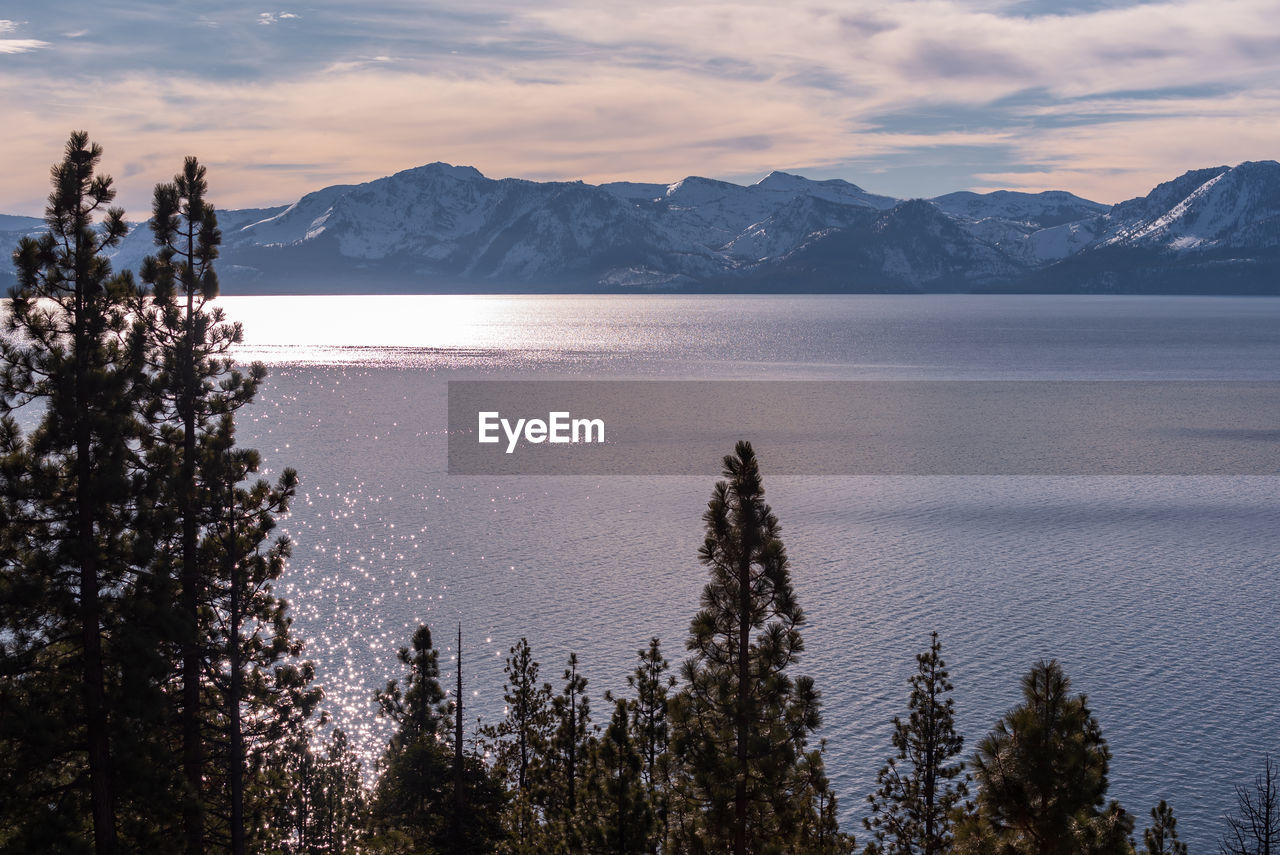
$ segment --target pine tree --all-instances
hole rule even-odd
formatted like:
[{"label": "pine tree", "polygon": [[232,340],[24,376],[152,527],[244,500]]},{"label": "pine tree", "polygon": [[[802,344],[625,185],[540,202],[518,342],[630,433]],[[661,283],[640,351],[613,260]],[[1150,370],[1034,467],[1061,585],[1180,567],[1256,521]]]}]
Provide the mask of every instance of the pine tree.
[{"label": "pine tree", "polygon": [[[399,661],[409,669],[405,686],[392,679],[377,696],[379,714],[397,725],[383,757],[372,806],[372,823],[375,831],[371,844],[377,851],[450,852],[459,855],[478,855],[492,851],[502,836],[500,822],[506,794],[484,760],[474,751],[459,750],[460,719],[449,720],[458,710],[457,702],[448,702],[440,680],[438,657],[429,628],[424,624],[415,631],[410,647],[399,650]],[[457,764],[459,755],[462,759],[461,776]]]},{"label": "pine tree", "polygon": [[1236,786],[1237,812],[1226,817],[1227,828],[1219,844],[1221,855],[1278,855],[1280,851],[1280,771],[1268,755],[1264,759],[1263,771],[1255,778],[1252,786]]},{"label": "pine tree", "polygon": [[248,480],[260,468],[257,451],[236,447],[233,415],[225,412],[203,445],[199,478],[212,489],[213,518],[201,541],[201,565],[218,568],[218,575],[208,581],[207,597],[211,618],[208,640],[208,683],[211,744],[224,759],[210,801],[226,828],[217,830],[234,855],[263,850],[272,839],[266,819],[277,810],[274,800],[289,797],[286,778],[280,778],[280,754],[302,732],[323,694],[314,684],[313,664],[300,660],[303,644],[292,631],[287,602],[276,596],[272,587],[285,568],[292,546],[286,537],[269,542],[277,515],[284,514],[297,488],[296,474],[287,468],[274,486],[263,479]]},{"label": "pine tree", "polygon": [[281,848],[283,855],[302,855],[355,853],[368,820],[366,816],[367,802],[361,781],[361,763],[351,749],[345,733],[339,728],[334,728],[320,750],[312,744],[317,737],[311,732],[301,734],[290,742],[284,756],[291,799],[281,805],[283,811],[273,819],[272,825],[282,831],[284,839]]},{"label": "pine tree", "polygon": [[550,708],[552,693],[550,684],[538,684],[539,665],[533,658],[527,639],[523,638],[512,648],[505,662],[506,683],[504,694],[506,718],[481,730],[494,761],[494,772],[512,794],[504,821],[508,838],[503,851],[523,853],[539,851],[546,798],[546,765],[553,727]]},{"label": "pine tree", "polygon": [[951,762],[963,749],[963,739],[954,728],[954,702],[950,695],[953,688],[941,654],[941,644],[935,631],[928,651],[917,655],[917,672],[910,679],[911,690],[907,721],[894,717],[892,742],[897,752],[879,772],[877,791],[868,797],[872,813],[863,823],[874,837],[865,850],[870,855],[940,855],[948,850],[952,839],[951,812],[967,794],[962,762]]},{"label": "pine tree", "polygon": [[856,850],[855,836],[838,831],[838,801],[831,789],[829,780],[826,775],[824,762],[825,744],[823,739],[819,749],[808,752],[800,765],[800,777],[806,784],[806,799],[814,805],[813,813],[805,818],[792,851],[806,855],[852,855]]},{"label": "pine tree", "polygon": [[1179,841],[1176,829],[1176,821],[1172,809],[1162,799],[1157,806],[1151,810],[1152,826],[1144,830],[1144,855],[1187,855],[1187,844]]},{"label": "pine tree", "polygon": [[405,689],[393,678],[377,696],[379,715],[392,721],[396,727],[383,758],[383,770],[376,789],[373,810],[378,828],[393,831],[415,846],[423,847],[443,839],[448,832],[446,802],[451,802],[453,777],[450,753],[443,741],[448,712],[444,691],[439,681],[438,651],[434,648],[429,627],[423,624],[413,634],[410,648],[401,648],[397,657],[408,669]]},{"label": "pine tree", "polygon": [[[21,827],[11,839],[30,833],[47,838],[51,822],[76,835],[79,808],[72,794],[83,786],[75,767],[86,767],[91,836],[98,854],[117,851],[117,780],[114,774],[112,696],[119,665],[110,658],[118,601],[129,594],[142,545],[132,535],[139,426],[135,416],[142,374],[143,336],[129,318],[126,307],[138,292],[128,275],[113,276],[105,253],[127,233],[122,209],[108,207],[115,196],[111,178],[96,172],[103,152],[83,131],[70,134],[62,162],[54,166],[44,236],[23,239],[13,256],[18,278],[5,322],[6,335],[0,343],[0,401],[5,415],[30,401],[45,404],[38,426],[21,441],[11,420],[6,420],[6,521],[13,532],[4,538],[6,589],[23,597],[4,613],[6,701],[40,701],[56,682],[71,691],[64,669],[74,672],[76,701],[51,706],[63,719],[42,732],[52,742],[38,745],[25,738],[14,748],[46,755],[41,786],[53,789],[35,802],[41,809],[12,819]],[[34,616],[13,615],[17,605],[36,607]]]},{"label": "pine tree", "polygon": [[652,793],[657,787],[656,761],[666,750],[669,737],[668,710],[668,693],[677,684],[674,676],[668,675],[669,663],[661,653],[660,640],[654,636],[646,650],[637,651],[639,662],[632,674],[627,676],[628,685],[636,691],[636,697],[630,704],[632,733],[636,733],[644,762],[644,774],[647,785]]},{"label": "pine tree", "polygon": [[550,747],[555,756],[552,765],[556,770],[549,784],[548,803],[558,814],[562,822],[571,823],[577,812],[577,793],[590,720],[589,701],[586,693],[587,679],[578,672],[577,654],[571,652],[568,665],[563,674],[564,683],[561,693],[552,699],[551,712],[554,729]]},{"label": "pine tree", "polygon": [[631,728],[643,761],[643,772],[649,800],[660,830],[653,838],[650,853],[656,855],[660,842],[667,834],[670,759],[667,754],[669,740],[668,695],[676,684],[675,677],[668,674],[669,664],[661,652],[660,640],[654,636],[646,650],[637,651],[639,662],[632,674],[627,676],[628,685],[636,691],[636,697],[630,702]]},{"label": "pine tree", "polygon": [[[157,542],[151,569],[155,597],[167,607],[176,587],[179,624],[172,636],[178,663],[180,738],[186,794],[183,812],[184,841],[187,853],[205,852],[208,836],[225,839],[235,854],[250,846],[249,815],[269,810],[268,804],[247,804],[247,800],[276,797],[253,770],[274,774],[263,762],[296,733],[318,700],[309,664],[296,662],[302,643],[292,635],[286,604],[271,592],[290,552],[287,539],[267,544],[277,516],[285,513],[296,490],[296,473],[286,468],[276,484],[245,483],[260,467],[257,452],[235,446],[235,412],[253,400],[266,372],[259,362],[240,370],[228,354],[243,332],[211,303],[219,291],[213,264],[221,241],[214,210],[207,202],[206,170],[190,156],[172,182],[155,187],[151,227],[159,251],[145,260],[140,275],[153,291],[133,307],[148,331],[149,385],[144,411],[148,428],[146,463],[154,506],[140,524]],[[209,818],[219,821],[216,830],[205,827]]]},{"label": "pine tree", "polygon": [[582,850],[595,855],[640,855],[650,851],[655,842],[654,817],[647,784],[643,775],[644,759],[630,731],[628,703],[617,698],[609,726],[601,736],[590,741],[587,781],[584,787],[582,821],[584,828]]},{"label": "pine tree", "polygon": [[1133,820],[1114,802],[1103,811],[1110,752],[1084,695],[1071,695],[1070,682],[1056,661],[1040,662],[1022,679],[1024,703],[1006,714],[980,743],[971,762],[978,787],[977,816],[957,831],[957,851],[987,851],[991,845],[1003,847],[1002,851],[1032,855],[1121,855],[1128,852]]},{"label": "pine tree", "polygon": [[[207,189],[206,169],[190,156],[172,182],[155,187],[151,227],[159,252],[142,263],[141,278],[151,289],[151,301],[138,305],[138,314],[148,321],[150,336],[149,358],[152,370],[147,416],[154,436],[148,462],[158,487],[157,507],[166,517],[156,521],[160,536],[170,541],[165,559],[176,567],[179,613],[182,623],[179,639],[181,742],[187,793],[183,813],[185,848],[188,855],[198,855],[205,850],[204,812],[205,744],[202,692],[205,651],[200,641],[207,632],[200,619],[208,577],[217,571],[199,564],[200,534],[211,523],[212,487],[199,481],[201,445],[213,428],[210,421],[251,401],[264,372],[260,365],[253,365],[247,378],[233,367],[226,353],[241,336],[239,325],[225,323],[220,309],[208,306],[219,290],[213,266],[221,239],[214,210],[205,200]],[[171,530],[177,537],[164,537]]]},{"label": "pine tree", "polygon": [[780,539],[778,520],[764,500],[764,491],[756,459],[749,443],[739,441],[734,455],[724,458],[724,479],[716,484],[704,518],[707,533],[698,558],[712,573],[701,599],[702,608],[692,621],[688,647],[693,655],[682,666],[683,690],[671,701],[672,749],[681,762],[679,790],[691,804],[696,823],[695,842],[709,851],[731,851],[738,855],[784,851],[814,819],[815,810],[804,765],[807,738],[820,723],[818,696],[810,678],[789,676],[804,647],[799,632],[804,617],[792,591],[786,552]]}]

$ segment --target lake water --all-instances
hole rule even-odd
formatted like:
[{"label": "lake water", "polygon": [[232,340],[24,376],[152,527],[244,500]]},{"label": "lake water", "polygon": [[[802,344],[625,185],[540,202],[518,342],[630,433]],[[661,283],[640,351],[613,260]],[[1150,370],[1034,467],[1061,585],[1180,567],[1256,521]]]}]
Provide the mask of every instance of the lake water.
[{"label": "lake water", "polygon": [[[256,405],[240,419],[242,443],[260,448],[269,471],[292,465],[301,473],[301,494],[284,526],[296,544],[283,584],[335,718],[373,759],[386,732],[374,717],[373,692],[399,671],[394,655],[420,621],[432,624],[448,684],[452,685],[455,626],[462,621],[468,719],[502,716],[502,657],[526,635],[547,679],[557,682],[569,651],[577,651],[594,700],[606,689],[623,691],[637,651],[655,634],[678,662],[706,573],[695,558],[713,478],[701,477],[459,477],[445,473],[445,382],[452,379],[1008,379],[1280,380],[1280,299],[883,296],[795,297],[227,297],[220,302],[247,330],[240,357],[268,361],[272,373]],[[1039,658],[1055,657],[1090,700],[1113,752],[1111,791],[1143,823],[1155,801],[1168,799],[1194,852],[1213,850],[1236,784],[1252,779],[1267,751],[1280,752],[1280,477],[774,477],[762,458],[768,497],[783,526],[798,598],[808,617],[802,664],[822,693],[828,770],[841,801],[842,827],[855,832],[878,768],[890,752],[890,718],[905,711],[908,676],[932,629],[941,635],[968,750],[1019,697],[1019,678]]]}]

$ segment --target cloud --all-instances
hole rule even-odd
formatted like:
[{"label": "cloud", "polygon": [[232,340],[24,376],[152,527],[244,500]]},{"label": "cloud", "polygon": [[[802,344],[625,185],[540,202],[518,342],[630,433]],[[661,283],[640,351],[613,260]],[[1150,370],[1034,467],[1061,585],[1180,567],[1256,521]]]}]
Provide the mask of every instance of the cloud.
[{"label": "cloud", "polygon": [[276,13],[268,12],[262,12],[258,14],[256,22],[260,25],[274,25],[282,21],[299,20],[300,16],[294,13],[288,12],[280,12]]},{"label": "cloud", "polygon": [[49,42],[33,39],[0,39],[0,54],[16,54],[25,53],[49,47],[51,46]]},{"label": "cloud", "polygon": [[[0,54],[23,54],[52,46],[48,42],[36,39],[14,39],[0,38]],[[0,36],[14,32],[18,29],[16,22],[0,19]]]},{"label": "cloud", "polygon": [[325,73],[332,74],[339,74],[352,71],[374,65],[390,63],[394,61],[391,57],[382,55],[371,57],[361,58],[332,63],[324,69]]},{"label": "cloud", "polygon": [[[1069,189],[1107,201],[1144,192],[1153,184],[1196,166],[1273,157],[1280,132],[1280,43],[1272,0],[1164,0],[1126,5],[1089,0],[1069,4],[996,0],[846,0],[834,8],[755,2],[656,0],[643,4],[602,4],[595,0],[437,2],[316,0],[300,27],[295,11],[267,11],[233,0],[197,24],[165,5],[95,20],[94,38],[69,49],[26,57],[0,80],[0,107],[16,129],[0,142],[0,156],[15,166],[0,186],[0,210],[30,197],[69,127],[87,127],[108,146],[150,166],[146,178],[165,178],[188,151],[217,162],[225,205],[287,201],[326,182],[364,180],[437,159],[473,165],[494,176],[673,181],[686,175],[745,176],[779,168],[846,177],[884,193],[917,192],[908,172],[913,159],[947,190],[967,186]],[[109,60],[114,71],[88,94],[62,77],[95,74]],[[250,164],[286,164],[289,168],[250,170]],[[33,91],[43,100],[39,112],[28,107]]]}]

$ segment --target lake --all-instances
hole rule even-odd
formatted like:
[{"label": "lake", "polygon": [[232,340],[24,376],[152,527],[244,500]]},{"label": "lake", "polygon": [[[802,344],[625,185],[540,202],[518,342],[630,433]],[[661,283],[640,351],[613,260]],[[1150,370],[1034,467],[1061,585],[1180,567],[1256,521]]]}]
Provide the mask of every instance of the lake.
[{"label": "lake", "polygon": [[[623,691],[638,650],[658,635],[672,663],[678,662],[706,573],[696,559],[712,477],[449,476],[446,469],[446,382],[462,379],[1280,380],[1280,299],[960,296],[225,297],[220,304],[246,327],[240,358],[265,360],[272,371],[257,403],[240,418],[241,442],[261,449],[268,472],[292,465],[301,475],[300,495],[283,527],[296,543],[283,584],[336,722],[350,732],[371,764],[387,733],[374,716],[373,692],[400,671],[394,655],[420,621],[434,628],[446,684],[452,686],[455,628],[461,621],[468,715],[490,723],[502,715],[503,656],[526,635],[548,681],[557,683],[570,650],[577,653],[601,722],[603,690]],[[936,629],[943,641],[967,753],[1019,696],[1019,679],[1038,658],[1057,658],[1090,701],[1112,750],[1111,794],[1138,816],[1138,839],[1151,806],[1164,797],[1179,816],[1179,832],[1196,852],[1213,849],[1236,784],[1251,780],[1280,737],[1280,479],[1273,476],[773,476],[762,456],[765,484],[790,556],[807,649],[798,671],[812,675],[823,698],[828,773],[841,800],[842,828],[866,837],[858,822],[880,765],[890,754],[890,718],[904,712],[915,658]]]}]

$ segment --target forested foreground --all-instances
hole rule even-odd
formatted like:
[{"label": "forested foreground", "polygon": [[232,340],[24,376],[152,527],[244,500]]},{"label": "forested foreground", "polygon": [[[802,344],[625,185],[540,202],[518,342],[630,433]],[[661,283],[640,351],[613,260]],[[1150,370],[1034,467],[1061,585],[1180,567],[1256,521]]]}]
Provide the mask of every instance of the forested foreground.
[{"label": "forested foreground", "polygon": [[[669,853],[1026,853],[1032,855],[1183,853],[1172,809],[1162,801],[1139,818],[1106,798],[1109,752],[1098,722],[1056,662],[1037,662],[1022,679],[1023,698],[971,749],[955,730],[951,684],[936,633],[918,656],[863,828],[841,830],[824,765],[819,688],[803,674],[803,613],[794,595],[787,556],[750,444],[738,443],[711,493],[698,558],[709,576],[677,666],[671,665],[657,637],[638,656],[626,693],[592,698],[575,656],[549,681],[522,638],[506,660],[505,719],[474,732],[463,727],[460,628],[458,668],[442,675],[430,628],[422,625],[399,654],[401,668],[368,705],[395,731],[375,769],[362,769],[337,722],[330,721],[286,604],[272,592],[291,548],[272,531],[296,493],[297,475],[288,469],[273,483],[258,477],[258,455],[236,445],[235,413],[253,400],[266,372],[260,364],[237,367],[228,355],[242,334],[214,305],[219,234],[202,167],[190,157],[172,182],[156,186],[151,224],[157,250],[136,272],[112,270],[106,256],[127,230],[110,179],[97,172],[102,151],[77,132],[53,169],[45,236],[23,241],[13,258],[17,274],[0,350],[0,853]],[[1220,830],[1223,853],[1280,853],[1280,770],[1267,757]],[[25,432],[12,414],[31,406]]]}]

